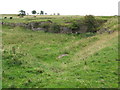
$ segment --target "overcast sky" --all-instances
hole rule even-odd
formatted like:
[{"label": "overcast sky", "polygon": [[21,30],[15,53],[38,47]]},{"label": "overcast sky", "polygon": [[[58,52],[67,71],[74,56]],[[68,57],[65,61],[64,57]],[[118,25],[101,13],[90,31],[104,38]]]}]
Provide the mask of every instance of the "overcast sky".
[{"label": "overcast sky", "polygon": [[47,13],[50,14],[56,13],[60,13],[62,15],[86,15],[90,14],[95,15],[117,15],[118,13],[118,1],[120,0],[1,0],[0,10],[0,14],[18,14],[20,10],[24,10],[28,13],[31,13],[32,10],[37,10],[35,11],[40,12],[42,10]]}]

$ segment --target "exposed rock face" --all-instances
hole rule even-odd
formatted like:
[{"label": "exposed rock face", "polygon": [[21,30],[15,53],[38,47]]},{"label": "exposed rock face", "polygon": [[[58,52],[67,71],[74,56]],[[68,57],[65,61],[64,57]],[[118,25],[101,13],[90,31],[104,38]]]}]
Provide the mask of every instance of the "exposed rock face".
[{"label": "exposed rock face", "polygon": [[71,31],[68,27],[61,27],[60,30],[61,28],[60,32],[63,33],[72,33],[72,29]]},{"label": "exposed rock face", "polygon": [[[51,32],[48,27],[41,27],[46,25],[45,24],[50,26],[52,23],[52,21],[43,21],[41,22],[37,22],[23,23],[4,23],[4,22],[0,24],[2,24],[9,25],[14,27],[17,26],[26,27],[24,28],[30,29],[34,31],[40,31],[38,30],[43,31],[49,30],[47,31]],[[68,27],[62,26],[60,26],[60,30],[59,33],[83,33],[87,32],[87,26],[83,25],[82,27],[82,24],[79,30],[73,30]]]},{"label": "exposed rock face", "polygon": [[78,33],[83,33],[87,32],[88,28],[88,27],[83,25],[83,26],[80,27],[80,30],[78,30]]},{"label": "exposed rock face", "polygon": [[25,24],[27,23],[1,23],[3,24],[13,26],[13,27],[18,26],[24,27],[29,29],[36,30],[44,30],[44,29],[39,27],[39,25],[42,23],[36,22],[33,22],[29,23]]},{"label": "exposed rock face", "polygon": [[108,32],[106,33],[110,34],[114,32],[114,30],[111,30],[108,28],[104,28],[100,29],[97,33],[101,34],[105,32]]},{"label": "exposed rock face", "polygon": [[32,28],[32,30],[37,31],[41,31],[39,30],[43,31],[46,29],[42,28]]},{"label": "exposed rock face", "polygon": [[88,28],[87,26],[83,25],[84,26],[79,26],[81,27],[77,30],[72,30],[72,33],[83,33],[87,32]]},{"label": "exposed rock face", "polygon": [[101,28],[97,33],[101,34],[105,32],[109,31],[109,28]]},{"label": "exposed rock face", "polygon": [[83,33],[87,32],[87,28],[88,30],[87,26],[83,25],[84,26],[81,26],[79,30],[71,30],[70,28],[66,27],[61,27],[61,33]]}]

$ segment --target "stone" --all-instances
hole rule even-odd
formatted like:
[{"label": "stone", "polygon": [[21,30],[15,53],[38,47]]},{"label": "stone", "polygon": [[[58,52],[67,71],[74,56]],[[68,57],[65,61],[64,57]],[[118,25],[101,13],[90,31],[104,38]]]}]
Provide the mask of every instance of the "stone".
[{"label": "stone", "polygon": [[60,58],[61,58],[65,56],[68,56],[68,54],[63,54],[57,57]]}]

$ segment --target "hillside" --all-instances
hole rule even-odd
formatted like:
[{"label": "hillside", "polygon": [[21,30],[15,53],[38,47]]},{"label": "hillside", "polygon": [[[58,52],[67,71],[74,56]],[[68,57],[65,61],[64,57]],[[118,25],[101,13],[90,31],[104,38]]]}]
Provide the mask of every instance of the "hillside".
[{"label": "hillside", "polygon": [[[105,24],[100,27],[100,31],[98,31],[103,33],[101,34],[88,32],[80,34],[75,35],[77,34],[46,33],[42,31],[33,31],[29,29],[27,29],[23,27],[13,27],[5,25],[4,24],[2,28],[3,30],[2,34],[3,38],[3,71],[2,76],[3,74],[3,80],[2,82],[3,88],[117,88],[118,86],[118,70],[117,72],[118,66],[118,38],[117,23],[117,18],[113,17],[113,18],[109,17],[109,19]],[[115,31],[111,33],[110,33],[106,31],[110,31],[111,30]],[[100,20],[100,18],[104,19],[104,17],[98,17]],[[104,29],[104,28],[108,28],[109,29]]]},{"label": "hillside", "polygon": [[93,32],[93,33],[98,31],[101,27],[99,27],[105,24],[108,20],[112,18],[117,18],[114,16],[108,16],[110,17],[104,16],[95,16],[91,15],[81,16],[60,16],[62,15],[54,16],[55,15],[51,16],[47,15],[43,16],[42,15],[32,16],[25,16],[22,18],[16,15],[12,16],[7,16],[3,15],[2,20],[2,24],[7,25],[13,26],[13,27],[17,26],[24,27],[28,29],[30,29],[34,31],[39,31],[37,30],[41,31],[55,33],[74,33],[78,34],[88,32]]}]

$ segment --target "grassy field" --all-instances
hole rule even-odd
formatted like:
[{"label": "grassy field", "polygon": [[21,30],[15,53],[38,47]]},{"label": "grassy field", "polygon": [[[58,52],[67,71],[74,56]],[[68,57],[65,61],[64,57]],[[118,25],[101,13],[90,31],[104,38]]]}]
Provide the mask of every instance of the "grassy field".
[{"label": "grassy field", "polygon": [[[2,30],[3,28],[2,34],[3,40],[2,45],[3,43],[3,63],[3,71],[2,76],[3,74],[3,80],[2,82],[3,88],[117,88],[118,86],[118,52],[118,32],[116,31],[110,34],[106,33],[100,34],[95,34],[87,32],[87,33],[77,35],[73,34],[63,34],[47,33],[40,31],[31,31],[31,30],[20,27],[16,27],[4,26],[3,24]],[[109,22],[104,25],[104,26],[108,26],[108,24],[110,28],[115,27],[117,27],[115,23],[110,26]]]},{"label": "grassy field", "polygon": [[[70,15],[33,15],[35,16],[31,15],[27,15],[23,17],[25,18],[20,18],[20,17],[16,15],[11,15],[13,14],[9,15],[10,14],[6,15],[8,14],[2,14],[4,15],[0,15],[1,16],[2,16],[0,20],[4,21],[2,22],[13,23],[22,23],[37,22],[50,20],[56,23],[63,24],[65,24],[67,22],[68,23],[76,20],[80,20],[83,19],[84,16],[80,16],[78,15],[74,16]],[[111,18],[115,16],[96,16],[97,19],[106,20],[110,19]],[[13,19],[12,20],[8,18],[13,17]],[[7,17],[7,19],[4,19],[4,17]]]},{"label": "grassy field", "polygon": [[[63,23],[67,21],[67,22],[80,19],[84,16],[76,16],[62,15],[28,15],[23,17],[25,18],[20,18],[19,16],[15,15],[0,15],[3,17],[1,18],[3,22],[14,23],[23,23],[36,22],[45,21],[50,20],[57,23]],[[8,18],[13,17],[13,19],[12,20]],[[7,17],[5,20],[4,17]]]}]

